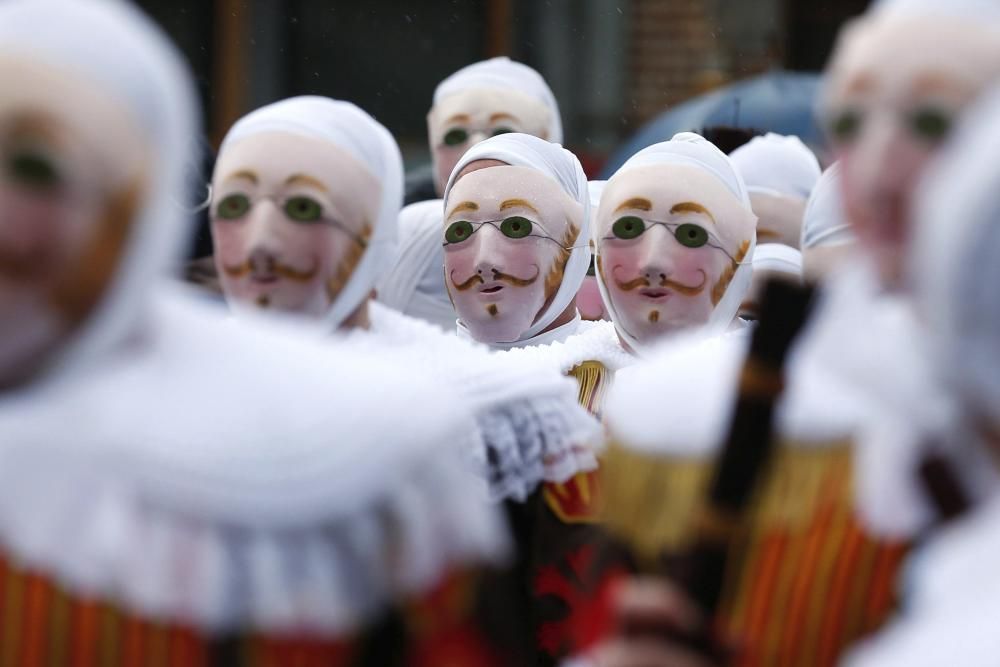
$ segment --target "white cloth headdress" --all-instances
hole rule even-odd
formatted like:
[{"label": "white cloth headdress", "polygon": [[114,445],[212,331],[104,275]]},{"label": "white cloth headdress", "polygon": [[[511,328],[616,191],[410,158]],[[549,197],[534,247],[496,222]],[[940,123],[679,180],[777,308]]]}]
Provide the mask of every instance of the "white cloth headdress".
[{"label": "white cloth headdress", "polygon": [[755,138],[732,152],[729,157],[743,178],[749,192],[807,198],[821,175],[821,170],[816,155],[797,137],[770,133]]},{"label": "white cloth headdress", "polygon": [[841,166],[838,161],[825,170],[815,185],[807,203],[803,218],[801,248],[808,248],[841,245],[854,242],[857,238],[845,214],[840,190]]},{"label": "white cloth headdress", "polygon": [[[750,284],[752,275],[752,259],[756,245],[755,216],[752,212],[748,191],[742,178],[729,157],[710,142],[695,133],[683,132],[676,135],[669,141],[657,143],[641,150],[624,163],[610,180],[614,179],[634,168],[658,165],[683,165],[697,168],[713,176],[727,188],[746,210],[749,222],[748,240],[751,244],[745,257],[738,267],[723,297],[715,307],[708,322],[698,335],[713,336],[725,332],[732,324]],[[608,294],[607,288],[598,271],[597,278],[603,299],[619,334],[632,349],[640,352],[648,348],[617,324],[620,320]],[[596,221],[596,216],[592,216],[591,232],[594,245],[599,248],[599,232]]]},{"label": "white cloth headdress", "polygon": [[443,272],[444,260],[442,233],[442,200],[435,199],[415,203],[405,207],[399,215],[399,239],[394,260],[378,286],[378,300],[385,305],[406,315],[432,323],[449,332],[455,331],[457,316],[448,294]]},{"label": "white cloth headdress", "polygon": [[220,155],[229,146],[248,137],[265,132],[286,132],[330,142],[344,149],[363,165],[380,185],[380,201],[372,235],[359,263],[327,314],[326,323],[331,328],[336,328],[360,306],[387,268],[396,239],[398,219],[402,203],[403,175],[402,161],[397,144],[388,130],[368,114],[352,103],[316,96],[301,96],[280,101],[255,110],[238,121],[228,132],[220,148]]},{"label": "white cloth headdress", "polygon": [[755,249],[752,261],[754,272],[769,271],[779,273],[793,277],[797,280],[801,280],[802,274],[802,255],[800,251],[784,244],[772,243],[758,245]]},{"label": "white cloth headdress", "polygon": [[[507,347],[528,345],[564,311],[575,297],[587,273],[591,257],[586,231],[590,216],[590,198],[587,179],[579,162],[574,154],[561,146],[530,135],[518,133],[509,133],[490,138],[472,147],[457,163],[450,177],[444,193],[445,204],[458,175],[470,163],[479,160],[497,160],[512,166],[528,167],[542,173],[558,183],[564,192],[582,207],[581,229],[569,257],[560,286],[551,302],[536,321],[518,340]],[[459,333],[465,328],[459,321]]]},{"label": "white cloth headdress", "polygon": [[534,69],[521,63],[515,62],[506,57],[497,57],[469,65],[457,71],[442,81],[435,90],[433,100],[434,105],[449,96],[469,90],[484,89],[516,90],[536,99],[544,104],[550,111],[548,139],[556,143],[562,143],[563,133],[559,108],[554,95],[542,76]]},{"label": "white cloth headdress", "polygon": [[[17,0],[1,4],[0,53],[46,62],[103,85],[102,91],[126,108],[145,137],[156,159],[151,161],[146,197],[128,233],[128,240],[114,279],[97,307],[52,365],[62,377],[96,364],[125,337],[132,335],[144,315],[151,288],[174,266],[188,237],[190,218],[172,199],[185,187],[185,164],[198,129],[193,114],[195,95],[185,66],[163,33],[136,10],[122,3],[70,2],[51,0]],[[50,380],[58,374],[49,372]]]}]

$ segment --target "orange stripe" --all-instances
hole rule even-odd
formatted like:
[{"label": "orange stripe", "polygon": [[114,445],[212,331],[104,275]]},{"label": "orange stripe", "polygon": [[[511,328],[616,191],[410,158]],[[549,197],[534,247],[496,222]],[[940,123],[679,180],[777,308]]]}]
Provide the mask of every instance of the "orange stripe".
[{"label": "orange stripe", "polygon": [[845,623],[840,640],[842,645],[847,645],[859,638],[865,621],[864,614],[864,606],[872,584],[876,559],[882,548],[881,543],[872,540],[870,536],[866,535],[858,559],[858,564],[855,570],[856,581],[849,594],[846,609],[844,613]]},{"label": "orange stripe", "polygon": [[122,640],[121,663],[124,667],[145,664],[143,639],[146,628],[145,624],[138,617],[130,616],[125,619],[122,630]]},{"label": "orange stripe", "polygon": [[784,630],[788,620],[787,613],[797,578],[797,574],[802,567],[802,561],[805,545],[801,535],[796,536],[790,535],[785,558],[771,594],[773,598],[772,605],[775,610],[775,614],[765,629],[758,654],[761,663],[772,664],[777,661],[784,637]]},{"label": "orange stripe", "polygon": [[802,566],[795,574],[796,579],[787,613],[788,625],[779,655],[782,659],[781,664],[791,664],[790,658],[794,653],[803,630],[805,609],[807,605],[812,578],[826,534],[827,527],[834,516],[833,507],[823,506],[812,526],[804,538],[805,546],[801,562]]},{"label": "orange stripe", "polygon": [[[772,587],[788,541],[788,536],[784,532],[764,539],[760,547],[762,554],[759,569],[753,573],[748,572],[744,574],[753,582],[749,600],[750,604],[743,636],[748,642],[757,642],[767,619]],[[743,657],[749,659],[757,650],[751,650]]]},{"label": "orange stripe", "polygon": [[26,599],[24,635],[24,644],[22,648],[20,664],[26,667],[34,667],[45,663],[46,643],[45,630],[47,626],[46,619],[51,605],[52,589],[48,581],[43,577],[36,575],[28,576]]},{"label": "orange stripe", "polygon": [[900,564],[906,553],[906,547],[900,543],[889,546],[880,554],[872,580],[871,593],[866,610],[866,623],[865,632],[873,630],[881,624],[892,607],[895,590],[896,576]]},{"label": "orange stripe", "polygon": [[167,629],[162,623],[147,623],[145,650],[146,650],[144,667],[168,667],[169,663],[169,637]]},{"label": "orange stripe", "polygon": [[859,553],[864,542],[864,538],[856,521],[849,519],[846,537],[838,550],[837,563],[830,580],[830,593],[828,601],[825,605],[818,647],[817,657],[821,665],[833,664],[842,648],[841,640],[846,623],[847,603],[849,594],[855,586],[868,584],[858,577],[858,567]]},{"label": "orange stripe", "polygon": [[96,653],[98,628],[98,604],[91,600],[78,600],[73,606],[72,619],[72,631],[70,658],[74,667],[97,667],[97,657]]},{"label": "orange stripe", "polygon": [[831,593],[832,573],[846,538],[846,533],[850,526],[851,510],[846,506],[838,506],[836,519],[828,532],[828,536],[820,553],[820,561],[814,577],[805,618],[806,628],[799,652],[799,662],[806,659],[811,663],[818,657],[819,639],[825,616],[824,610],[828,597]]}]

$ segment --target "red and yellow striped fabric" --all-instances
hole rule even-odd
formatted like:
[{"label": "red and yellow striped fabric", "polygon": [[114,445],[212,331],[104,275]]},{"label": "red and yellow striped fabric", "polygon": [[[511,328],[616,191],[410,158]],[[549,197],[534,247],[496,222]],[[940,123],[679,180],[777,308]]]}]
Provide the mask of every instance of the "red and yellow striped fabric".
[{"label": "red and yellow striped fabric", "polygon": [[578,402],[593,415],[600,418],[603,403],[611,383],[611,374],[603,364],[597,361],[584,361],[571,369],[567,374],[578,382],[579,387]]},{"label": "red and yellow striped fabric", "polygon": [[[0,557],[0,667],[208,667],[219,662],[221,646],[186,626],[159,623],[124,613],[120,608],[103,601],[72,596],[44,576],[17,567],[7,558]],[[334,667],[350,664],[353,645],[348,642],[333,642],[298,639],[272,639],[247,635],[226,643],[225,662],[257,667]]]},{"label": "red and yellow striped fabric", "polygon": [[896,574],[907,550],[905,543],[880,541],[865,533],[853,509],[852,474],[850,448],[818,449],[800,448],[782,449],[759,496],[752,529],[741,545],[728,579],[720,616],[720,631],[739,640],[742,649],[734,665],[752,667],[757,665],[819,667],[836,664],[845,647],[878,627],[893,609]]}]

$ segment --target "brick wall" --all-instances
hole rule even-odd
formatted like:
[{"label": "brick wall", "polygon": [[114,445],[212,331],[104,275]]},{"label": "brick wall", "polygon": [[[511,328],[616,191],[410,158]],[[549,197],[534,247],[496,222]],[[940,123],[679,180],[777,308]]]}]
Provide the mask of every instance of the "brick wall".
[{"label": "brick wall", "polygon": [[782,29],[780,2],[767,0],[751,3],[740,0],[633,0],[630,4],[630,74],[628,83],[630,106],[627,110],[633,122],[642,123],[670,106],[722,84],[763,71],[781,58],[772,46],[779,42]]}]

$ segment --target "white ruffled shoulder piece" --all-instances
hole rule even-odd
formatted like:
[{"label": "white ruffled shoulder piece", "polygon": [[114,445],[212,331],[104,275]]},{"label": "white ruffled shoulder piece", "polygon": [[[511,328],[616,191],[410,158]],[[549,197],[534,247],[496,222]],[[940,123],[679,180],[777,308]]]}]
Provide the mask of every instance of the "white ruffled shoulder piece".
[{"label": "white ruffled shoulder piece", "polygon": [[1000,558],[1000,498],[995,497],[969,518],[946,528],[910,561],[912,586],[904,599],[904,607],[898,619],[884,631],[856,647],[845,663],[850,667],[936,667],[940,665],[961,665],[965,667],[990,667],[997,664],[997,657],[1000,653],[1000,637],[995,624],[1000,615],[1000,579],[996,575],[996,565]]},{"label": "white ruffled shoulder piece", "polygon": [[711,456],[719,447],[730,419],[737,380],[749,339],[744,336],[722,336],[705,339],[691,335],[678,337],[661,346],[641,362],[619,371],[605,405],[605,423],[614,438],[638,450],[658,455],[697,458]]},{"label": "white ruffled shoulder piece", "polygon": [[487,482],[489,497],[495,501],[511,499],[523,502],[543,481],[564,482],[575,474],[597,469],[596,449],[601,439],[600,424],[577,403],[577,384],[554,369],[549,373],[528,360],[512,359],[478,344],[445,334],[429,324],[406,316],[378,304],[371,306],[372,335],[354,332],[351,337],[418,361],[427,374],[438,378],[453,388],[462,402],[475,416],[481,442],[473,451],[473,464]]},{"label": "white ruffled shoulder piece", "polygon": [[[645,361],[618,373],[606,406],[606,419],[611,433],[631,446],[657,454],[685,457],[713,456],[723,445],[736,401],[740,374],[749,348],[750,336],[744,329],[726,335],[705,339],[695,335],[679,337],[664,344]],[[803,446],[825,446],[849,438],[858,426],[861,409],[848,389],[816,358],[804,353],[800,345],[794,344],[785,367],[786,387],[776,406],[775,417],[777,430],[786,441]]]},{"label": "white ruffled shoulder piece", "polygon": [[978,498],[995,488],[996,476],[984,449],[970,445],[975,439],[956,432],[960,421],[940,379],[935,375],[923,330],[908,300],[880,292],[870,266],[859,261],[830,281],[813,324],[804,337],[799,356],[838,391],[824,395],[814,391],[815,405],[801,413],[812,415],[811,422],[816,425],[821,417],[829,422],[830,404],[835,403],[843,414],[855,447],[855,492],[858,511],[869,531],[887,538],[911,538],[927,528],[936,516],[920,484],[918,469],[924,457],[933,450],[947,457],[968,492]]},{"label": "white ruffled shoulder piece", "polygon": [[513,348],[495,353],[505,358],[522,360],[526,363],[541,366],[554,366],[559,372],[564,374],[586,361],[598,361],[612,373],[635,363],[635,358],[622,347],[613,324],[609,321],[582,321],[577,324],[575,332],[564,340],[541,345],[532,345]]},{"label": "white ruffled shoulder piece", "polygon": [[49,573],[71,590],[109,598],[142,615],[191,624],[210,632],[246,630],[307,632],[334,637],[353,631],[396,598],[426,591],[455,567],[492,562],[508,549],[501,516],[481,498],[481,485],[461,463],[460,450],[474,446],[476,428],[445,384],[408,376],[407,371],[345,341],[336,346],[287,331],[289,326],[227,322],[214,306],[194,302],[189,295],[161,294],[154,301],[145,337],[92,377],[45,385],[0,404],[0,542],[16,560]]}]

